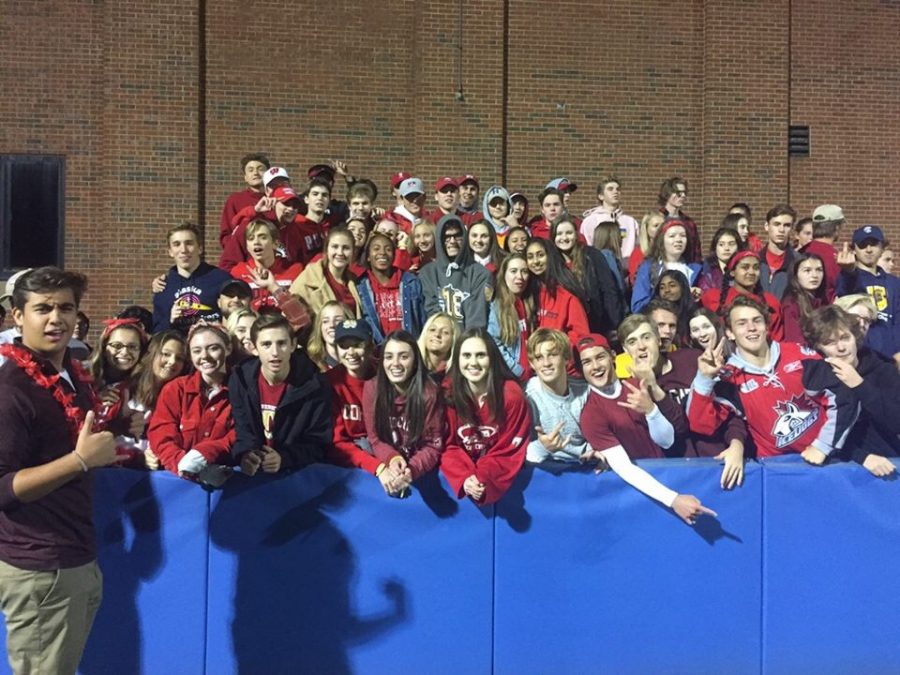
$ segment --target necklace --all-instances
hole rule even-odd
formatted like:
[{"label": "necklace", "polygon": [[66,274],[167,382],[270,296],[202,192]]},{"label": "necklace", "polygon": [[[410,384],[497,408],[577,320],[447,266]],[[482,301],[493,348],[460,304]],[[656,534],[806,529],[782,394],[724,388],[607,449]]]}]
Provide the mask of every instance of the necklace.
[{"label": "necklace", "polygon": [[[30,350],[13,343],[0,346],[0,354],[14,363],[28,375],[36,385],[50,392],[53,397],[62,407],[68,424],[73,445],[77,442],[79,431],[85,416],[85,412],[75,404],[76,392],[65,392],[60,381],[62,377],[59,372],[51,375],[44,373],[41,365]],[[83,383],[90,383],[90,378],[76,362],[71,361],[72,370],[77,380]]]}]

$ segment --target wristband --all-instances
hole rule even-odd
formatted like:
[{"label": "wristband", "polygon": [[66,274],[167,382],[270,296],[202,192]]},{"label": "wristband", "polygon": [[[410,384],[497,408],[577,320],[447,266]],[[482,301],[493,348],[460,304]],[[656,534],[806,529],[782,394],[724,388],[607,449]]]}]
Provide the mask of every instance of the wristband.
[{"label": "wristband", "polygon": [[88,472],[89,468],[87,464],[81,456],[76,450],[71,451],[76,457],[81,466],[83,472]]},{"label": "wristband", "polygon": [[387,468],[386,464],[382,463],[377,467],[377,468],[374,475],[378,478],[382,472],[383,473],[386,468]]},{"label": "wristband", "polygon": [[402,461],[405,459],[400,455],[395,455],[395,456],[391,458],[390,463],[393,464],[397,461]]}]

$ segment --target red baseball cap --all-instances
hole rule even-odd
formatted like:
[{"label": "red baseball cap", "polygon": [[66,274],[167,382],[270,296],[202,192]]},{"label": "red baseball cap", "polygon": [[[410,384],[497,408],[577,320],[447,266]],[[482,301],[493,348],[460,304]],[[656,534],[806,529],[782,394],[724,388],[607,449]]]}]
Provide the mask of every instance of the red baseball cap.
[{"label": "red baseball cap", "polygon": [[602,334],[590,333],[578,339],[576,346],[579,354],[588,349],[596,347],[601,347],[608,351],[611,351],[608,341]]},{"label": "red baseball cap", "polygon": [[409,173],[404,171],[400,171],[392,176],[390,180],[391,184],[394,189],[398,189],[401,183],[405,180],[413,176]]},{"label": "red baseball cap", "polygon": [[312,179],[319,176],[323,176],[333,183],[335,175],[335,171],[333,167],[327,164],[317,164],[312,166],[308,170],[308,178]]},{"label": "red baseball cap", "polygon": [[456,178],[448,176],[444,176],[439,178],[435,185],[435,191],[441,191],[444,187],[451,186],[458,189],[459,184]]},{"label": "red baseball cap", "polygon": [[457,180],[457,184],[460,186],[467,182],[473,182],[476,186],[480,187],[478,178],[472,174],[466,174],[461,176]]},{"label": "red baseball cap", "polygon": [[294,201],[300,201],[300,198],[294,190],[289,186],[279,186],[273,190],[272,197],[277,201],[281,202]]}]

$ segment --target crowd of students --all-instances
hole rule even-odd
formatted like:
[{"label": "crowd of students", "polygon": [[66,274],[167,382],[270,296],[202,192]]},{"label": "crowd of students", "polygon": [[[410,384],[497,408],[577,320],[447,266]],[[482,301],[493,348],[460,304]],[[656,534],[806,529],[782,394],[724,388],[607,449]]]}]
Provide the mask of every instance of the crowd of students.
[{"label": "crowd of students", "polygon": [[[688,184],[678,176],[662,182],[656,208],[638,220],[622,212],[620,180],[605,176],[597,186],[598,205],[577,218],[567,207],[577,184],[556,178],[537,196],[533,218],[528,197],[495,184],[482,191],[477,176],[441,176],[435,182],[430,210],[424,180],[402,171],[391,177],[391,204],[379,209],[376,183],[351,177],[341,161],[313,166],[299,183],[259,154],[241,160],[246,188],[227,198],[219,232],[222,254],[217,267],[203,261],[202,233],[191,223],[172,228],[166,237],[173,268],[153,281],[153,312],[135,306],[105,323],[95,350],[86,346],[87,326],[80,322],[70,352],[85,361],[97,400],[97,422],[116,436],[116,464],[166,470],[208,486],[220,487],[238,465],[245,476],[299,469],[317,461],[371,472],[390,497],[406,497],[426,472],[440,470],[457,496],[485,506],[501,499],[525,461],[587,462],[608,469],[692,523],[707,510],[695,497],[675,494],[633,463],[636,458],[712,456],[723,460],[722,487],[741,484],[745,459],[795,452],[812,464],[841,459],[857,460],[878,477],[894,472],[900,415],[890,413],[899,395],[897,307],[900,291],[883,231],[875,225],[848,230],[841,207],[826,204],[802,220],[789,205],[775,205],[765,215],[763,239],[753,233],[750,206],[734,204],[704,249],[697,224],[684,212]],[[17,275],[8,283],[7,308],[28,278],[46,268]],[[345,201],[338,200],[336,179],[346,183]],[[0,338],[15,348],[17,328]]]}]

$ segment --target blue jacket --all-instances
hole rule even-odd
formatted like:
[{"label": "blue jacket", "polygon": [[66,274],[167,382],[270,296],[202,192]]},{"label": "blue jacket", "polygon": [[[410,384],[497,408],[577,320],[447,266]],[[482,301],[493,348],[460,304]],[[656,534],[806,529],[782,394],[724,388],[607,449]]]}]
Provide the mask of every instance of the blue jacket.
[{"label": "blue jacket", "polygon": [[[197,269],[187,278],[181,277],[175,266],[171,267],[166,277],[166,285],[164,290],[153,297],[153,329],[155,333],[173,327],[186,333],[189,327],[201,319],[214,322],[221,321],[221,315],[218,305],[219,292],[224,283],[232,278],[229,273],[202,261]],[[173,304],[177,301],[187,305],[180,319],[176,320],[175,325],[170,325],[170,317]]]},{"label": "blue jacket", "polygon": [[[401,276],[400,287],[400,298],[403,314],[403,329],[418,337],[425,322],[424,297],[421,283],[416,275],[404,271]],[[380,345],[386,337],[382,331],[371,281],[367,273],[360,278],[357,288],[360,300],[362,313],[372,330],[375,343]]]},{"label": "blue jacket", "polygon": [[886,273],[879,268],[877,276],[861,269],[857,268],[850,272],[841,271],[837,283],[837,295],[841,296],[856,293],[867,294],[874,300],[877,310],[877,317],[867,333],[865,342],[870,348],[888,358],[900,351],[900,279]]},{"label": "blue jacket", "polygon": [[515,344],[511,346],[504,343],[500,337],[501,333],[498,315],[495,309],[495,304],[493,301],[489,307],[489,314],[488,318],[487,331],[494,340],[503,359],[506,364],[517,378],[522,376],[524,369],[520,361],[521,355],[521,340],[516,340]]},{"label": "blue jacket", "polygon": [[[656,265],[660,266],[660,275],[663,269],[660,262],[647,259],[643,261],[637,270],[632,294],[631,307],[632,312],[639,312],[649,303],[653,296],[654,288],[651,279],[651,266]],[[697,281],[701,268],[701,264],[697,263],[686,263],[687,267],[692,271],[691,278],[688,280],[691,287],[696,286]]]}]

